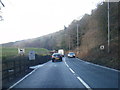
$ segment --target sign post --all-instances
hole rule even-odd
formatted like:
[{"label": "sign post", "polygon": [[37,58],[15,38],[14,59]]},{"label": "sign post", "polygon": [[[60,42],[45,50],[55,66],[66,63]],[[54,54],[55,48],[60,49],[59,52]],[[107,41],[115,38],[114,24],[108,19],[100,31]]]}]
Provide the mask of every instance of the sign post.
[{"label": "sign post", "polygon": [[35,60],[35,51],[29,51],[29,60]]}]

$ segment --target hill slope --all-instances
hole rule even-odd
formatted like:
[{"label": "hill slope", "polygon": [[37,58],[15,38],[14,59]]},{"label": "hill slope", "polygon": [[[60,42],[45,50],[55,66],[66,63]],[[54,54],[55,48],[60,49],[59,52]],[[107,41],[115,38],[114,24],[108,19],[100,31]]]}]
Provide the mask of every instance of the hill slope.
[{"label": "hill slope", "polygon": [[[33,47],[42,48],[53,49],[57,49],[62,48],[66,50],[66,53],[69,49],[70,50],[75,52],[79,50],[79,53],[76,55],[80,58],[84,59],[88,61],[92,61],[94,63],[98,63],[102,65],[108,66],[114,68],[120,69],[119,63],[120,59],[119,59],[117,54],[118,52],[118,16],[120,12],[118,12],[118,8],[120,8],[118,3],[110,3],[110,51],[112,52],[108,53],[107,50],[108,46],[107,45],[107,29],[108,31],[107,22],[107,3],[100,3],[97,7],[96,9],[92,10],[92,14],[91,15],[85,14],[82,18],[81,20],[73,20],[69,26],[68,25],[67,29],[58,31],[58,32],[47,35],[40,37],[28,40],[19,41],[15,42],[7,43],[8,44],[3,44],[3,46],[20,47]],[[79,43],[78,42],[79,46],[77,49],[77,24],[79,25],[78,29]],[[104,50],[100,50],[100,46],[104,44],[105,48]]]}]

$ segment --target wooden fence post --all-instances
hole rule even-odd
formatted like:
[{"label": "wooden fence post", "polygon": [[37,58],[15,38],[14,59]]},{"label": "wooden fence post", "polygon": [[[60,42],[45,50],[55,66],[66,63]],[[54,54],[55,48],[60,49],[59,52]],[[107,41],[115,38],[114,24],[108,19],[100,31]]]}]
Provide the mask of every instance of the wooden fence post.
[{"label": "wooden fence post", "polygon": [[8,62],[6,62],[7,70],[7,80],[9,81],[10,80],[8,68],[10,68],[8,66]]}]

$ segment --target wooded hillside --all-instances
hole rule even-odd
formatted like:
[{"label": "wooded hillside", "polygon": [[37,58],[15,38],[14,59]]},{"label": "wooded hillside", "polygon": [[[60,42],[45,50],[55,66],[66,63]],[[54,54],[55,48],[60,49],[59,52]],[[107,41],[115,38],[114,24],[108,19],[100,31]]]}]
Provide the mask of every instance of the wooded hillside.
[{"label": "wooded hillside", "polygon": [[[78,57],[86,60],[91,61],[93,60],[96,64],[96,59],[103,60],[111,60],[111,64],[113,61],[115,65],[109,65],[114,67],[112,68],[118,68],[118,67],[117,63],[119,62],[117,52],[118,54],[118,29],[119,25],[118,22],[120,13],[118,10],[119,7],[120,9],[119,3],[115,2],[110,2],[110,41],[110,53],[107,52],[108,46],[107,47],[108,31],[108,15],[107,2],[102,3],[98,4],[97,8],[91,11],[93,13],[90,15],[86,14],[79,20],[73,20],[69,26],[64,30],[61,30],[55,33],[54,33],[40,37],[33,39],[26,40],[14,42],[3,44],[3,46],[20,47],[32,47],[41,48],[45,48],[50,50],[63,48],[66,52],[70,49],[72,51],[76,52],[77,49],[78,51],[79,49]],[[77,23],[78,25],[78,33],[79,41],[78,45],[79,45],[78,50],[77,48]],[[100,46],[103,45],[104,45],[105,49],[104,50],[100,50]],[[100,64],[106,63],[100,61]],[[107,64],[106,64],[106,65],[110,66]],[[96,54],[97,53],[99,54]]]}]

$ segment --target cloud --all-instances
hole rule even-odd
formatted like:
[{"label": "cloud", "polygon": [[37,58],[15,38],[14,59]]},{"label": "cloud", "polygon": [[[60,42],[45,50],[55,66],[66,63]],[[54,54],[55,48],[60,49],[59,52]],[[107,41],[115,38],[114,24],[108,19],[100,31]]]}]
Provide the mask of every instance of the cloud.
[{"label": "cloud", "polygon": [[86,13],[89,13],[90,15],[91,9],[92,9],[96,7],[96,3],[101,0],[96,1],[92,0],[54,0],[4,0],[4,2],[6,6],[3,10],[3,15],[4,21],[5,22],[1,23],[2,30],[1,33],[6,34],[6,32],[8,33],[5,40],[1,41],[0,43],[5,42],[13,41],[30,38],[41,36],[46,34],[54,32],[59,30],[64,29],[64,25],[68,26],[72,21],[73,20]]}]

